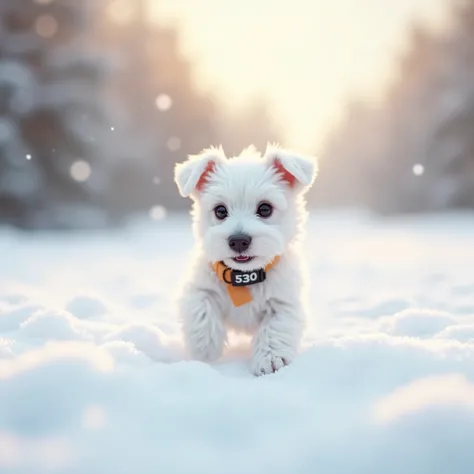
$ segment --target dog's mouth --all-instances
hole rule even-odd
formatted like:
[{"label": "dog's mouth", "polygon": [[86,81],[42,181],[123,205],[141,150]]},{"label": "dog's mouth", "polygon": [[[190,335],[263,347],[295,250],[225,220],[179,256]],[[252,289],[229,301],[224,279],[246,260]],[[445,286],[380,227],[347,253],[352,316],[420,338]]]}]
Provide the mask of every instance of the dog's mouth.
[{"label": "dog's mouth", "polygon": [[239,263],[245,263],[250,261],[255,257],[250,256],[241,255],[234,257],[231,259]]}]

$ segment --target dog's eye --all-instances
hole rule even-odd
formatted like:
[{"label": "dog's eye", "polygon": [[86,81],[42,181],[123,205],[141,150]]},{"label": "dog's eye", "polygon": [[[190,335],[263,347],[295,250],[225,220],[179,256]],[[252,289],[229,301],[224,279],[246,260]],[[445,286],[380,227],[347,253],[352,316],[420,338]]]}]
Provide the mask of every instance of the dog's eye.
[{"label": "dog's eye", "polygon": [[271,216],[273,211],[273,208],[271,204],[267,203],[261,203],[258,207],[256,212],[258,216],[262,217],[263,218],[267,218]]},{"label": "dog's eye", "polygon": [[223,205],[219,205],[214,209],[214,213],[217,219],[222,220],[223,220],[228,216],[228,212],[225,206]]}]

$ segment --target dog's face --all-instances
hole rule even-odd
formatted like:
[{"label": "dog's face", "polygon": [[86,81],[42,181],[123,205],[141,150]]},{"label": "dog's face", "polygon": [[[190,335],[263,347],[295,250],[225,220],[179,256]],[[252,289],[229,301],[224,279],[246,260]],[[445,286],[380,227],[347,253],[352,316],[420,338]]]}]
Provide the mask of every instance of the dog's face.
[{"label": "dog's face", "polygon": [[239,157],[227,159],[219,148],[207,150],[183,163],[176,166],[175,179],[182,196],[191,197],[194,201],[193,217],[195,234],[202,244],[205,253],[210,262],[222,261],[229,267],[241,270],[250,270],[261,268],[283,253],[288,245],[297,235],[299,225],[305,217],[303,194],[311,186],[316,174],[316,165],[313,160],[294,155],[280,148],[268,147],[263,157],[253,149],[244,150]]}]

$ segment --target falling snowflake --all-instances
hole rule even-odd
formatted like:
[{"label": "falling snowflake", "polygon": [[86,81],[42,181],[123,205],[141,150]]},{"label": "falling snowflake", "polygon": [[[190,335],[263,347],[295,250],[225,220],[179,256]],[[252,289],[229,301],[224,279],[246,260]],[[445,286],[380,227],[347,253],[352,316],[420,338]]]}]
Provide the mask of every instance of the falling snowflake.
[{"label": "falling snowflake", "polygon": [[112,126],[110,129],[112,130],[110,131],[114,131],[115,129],[116,128]]},{"label": "falling snowflake", "polygon": [[162,206],[161,205],[157,205],[157,206],[152,207],[149,212],[149,215],[152,220],[162,220],[166,218],[167,213],[166,209]]},{"label": "falling snowflake", "polygon": [[170,151],[178,151],[181,147],[181,142],[180,138],[173,136],[169,138],[167,142],[167,146]]},{"label": "falling snowflake", "polygon": [[415,164],[412,169],[414,175],[419,176],[423,175],[424,171],[424,166],[420,164]]},{"label": "falling snowflake", "polygon": [[172,106],[173,101],[172,100],[170,96],[166,94],[161,94],[157,96],[155,103],[157,108],[161,111],[168,111]]},{"label": "falling snowflake", "polygon": [[27,160],[31,160],[32,157],[31,154],[27,154],[26,157]]},{"label": "falling snowflake", "polygon": [[36,33],[43,38],[52,38],[57,33],[58,29],[58,22],[52,15],[46,14],[40,16],[36,19],[35,26]]},{"label": "falling snowflake", "polygon": [[88,162],[82,160],[78,160],[73,163],[70,169],[70,173],[72,178],[76,181],[80,182],[84,182],[88,180],[91,174],[91,168]]}]

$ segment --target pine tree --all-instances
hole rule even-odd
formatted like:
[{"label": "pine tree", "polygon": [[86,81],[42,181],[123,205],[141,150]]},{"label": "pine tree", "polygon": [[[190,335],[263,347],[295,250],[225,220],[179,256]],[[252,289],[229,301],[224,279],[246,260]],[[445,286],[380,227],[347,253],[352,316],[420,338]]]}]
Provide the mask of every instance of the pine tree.
[{"label": "pine tree", "polygon": [[400,56],[398,64],[398,72],[392,85],[388,89],[382,106],[386,120],[379,122],[384,126],[375,133],[384,135],[385,140],[380,159],[376,193],[372,202],[374,209],[383,213],[413,212],[427,209],[429,199],[425,190],[426,179],[414,172],[419,166],[426,167],[425,161],[434,123],[438,112],[438,99],[440,92],[438,77],[440,55],[442,48],[442,42],[439,37],[419,25],[413,25],[409,32],[408,47]]},{"label": "pine tree", "polygon": [[376,109],[367,104],[351,111],[328,141],[321,166],[320,180],[328,193],[336,195],[339,200],[349,204],[360,204],[355,194],[347,194],[348,189],[370,189],[369,199],[361,202],[380,213],[420,212],[463,207],[474,207],[474,140],[472,132],[474,123],[474,0],[456,3],[450,28],[436,33],[416,25],[409,29],[407,47],[398,58],[397,71],[382,101]]},{"label": "pine tree", "polygon": [[442,69],[439,75],[439,80],[442,85],[442,90],[438,97],[439,111],[431,136],[431,141],[427,156],[427,183],[436,183],[436,192],[430,185],[427,190],[434,208],[474,207],[474,136],[472,132],[474,126],[474,1],[468,0],[460,2],[454,2],[452,10],[452,28],[445,40],[442,61]]},{"label": "pine tree", "polygon": [[122,54],[124,67],[122,73],[117,75],[111,86],[115,95],[126,102],[126,107],[132,116],[135,127],[133,134],[142,136],[140,141],[147,144],[148,148],[144,155],[150,169],[144,177],[133,198],[143,206],[161,205],[167,208],[185,208],[190,203],[179,196],[173,178],[175,162],[184,160],[188,154],[195,154],[208,147],[222,145],[227,154],[238,153],[253,143],[261,150],[270,141],[281,141],[269,117],[267,108],[260,100],[254,101],[252,107],[240,113],[233,114],[227,110],[211,91],[200,90],[197,86],[193,60],[183,53],[178,32],[151,19],[147,7],[151,4],[146,0],[110,0],[104,3],[104,14],[98,16],[99,22],[96,26],[99,43],[105,43],[108,49],[118,48]]},{"label": "pine tree", "polygon": [[64,227],[110,223],[121,212],[113,207],[110,193],[114,175],[121,162],[119,157],[124,155],[124,145],[118,138],[121,132],[119,118],[114,107],[106,100],[105,87],[110,65],[105,55],[94,53],[89,41],[91,23],[97,3],[93,0],[3,0],[0,4],[0,220],[24,227]]},{"label": "pine tree", "polygon": [[319,159],[319,171],[316,185],[311,188],[308,194],[308,199],[312,205],[320,207],[366,207],[371,206],[374,199],[374,193],[379,192],[378,185],[382,171],[379,167],[381,152],[385,144],[385,138],[382,133],[383,125],[386,120],[381,110],[361,100],[353,99],[347,105],[343,116],[335,129],[330,132],[324,141],[320,151],[317,155]]},{"label": "pine tree", "polygon": [[173,177],[175,163],[184,160],[188,154],[194,154],[209,146],[217,144],[215,130],[216,107],[208,93],[198,90],[195,84],[194,65],[181,51],[179,33],[174,29],[160,24],[151,20],[146,7],[148,3],[143,0],[106,1],[104,14],[98,16],[97,33],[99,43],[106,44],[108,49],[119,49],[122,55],[122,70],[110,84],[114,96],[123,100],[134,125],[133,135],[140,135],[140,142],[147,146],[140,154],[147,170],[142,174],[139,186],[135,185],[135,193],[131,198],[137,206],[152,207],[156,205],[172,209],[183,208],[189,204],[179,196]]}]

